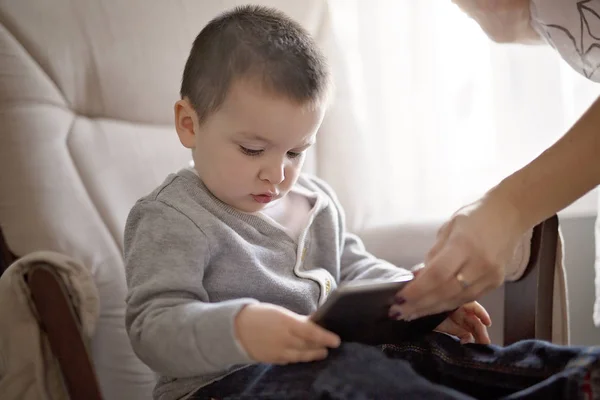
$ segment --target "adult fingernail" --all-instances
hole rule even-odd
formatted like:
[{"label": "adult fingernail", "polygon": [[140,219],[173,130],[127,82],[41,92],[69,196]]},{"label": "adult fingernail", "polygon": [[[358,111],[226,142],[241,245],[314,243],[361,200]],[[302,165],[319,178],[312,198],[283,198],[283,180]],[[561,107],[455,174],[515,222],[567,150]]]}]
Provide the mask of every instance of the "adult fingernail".
[{"label": "adult fingernail", "polygon": [[401,305],[405,303],[406,301],[404,297],[400,296],[395,296],[394,299],[394,303],[398,305]]},{"label": "adult fingernail", "polygon": [[402,313],[397,311],[392,313],[388,316],[392,319],[397,320],[402,316]]}]

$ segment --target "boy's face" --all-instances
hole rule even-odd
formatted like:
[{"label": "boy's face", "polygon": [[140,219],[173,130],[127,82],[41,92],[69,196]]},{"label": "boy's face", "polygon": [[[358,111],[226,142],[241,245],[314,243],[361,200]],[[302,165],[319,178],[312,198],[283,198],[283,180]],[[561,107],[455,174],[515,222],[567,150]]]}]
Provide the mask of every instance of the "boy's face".
[{"label": "boy's face", "polygon": [[254,212],[264,209],[269,203],[285,196],[297,180],[308,148],[315,142],[316,134],[324,115],[325,107],[308,108],[281,97],[269,95],[256,86],[239,80],[232,87],[221,108],[211,115],[201,124],[187,100],[180,100],[175,107],[177,132],[183,145],[192,149],[196,170],[207,188],[220,200],[241,211]]}]

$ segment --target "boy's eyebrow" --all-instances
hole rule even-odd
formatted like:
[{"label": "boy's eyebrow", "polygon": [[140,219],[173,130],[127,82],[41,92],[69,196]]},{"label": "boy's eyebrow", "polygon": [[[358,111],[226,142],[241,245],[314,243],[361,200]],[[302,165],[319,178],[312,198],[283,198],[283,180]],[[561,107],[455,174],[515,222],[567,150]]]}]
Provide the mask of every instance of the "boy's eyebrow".
[{"label": "boy's eyebrow", "polygon": [[[241,131],[237,133],[238,136],[242,136],[246,139],[250,140],[254,140],[263,142],[267,144],[272,144],[272,142],[268,139],[263,137],[256,133],[244,131]],[[298,148],[306,148],[311,146],[315,144],[316,140],[314,138],[310,138],[309,140],[299,145]]]},{"label": "boy's eyebrow", "polygon": [[272,142],[268,139],[263,137],[256,133],[251,132],[241,131],[242,132],[238,132],[238,136],[242,136],[246,139],[260,141],[270,144]]},{"label": "boy's eyebrow", "polygon": [[316,140],[312,139],[310,140],[305,142],[296,148],[299,149],[305,149],[310,147],[315,144]]}]

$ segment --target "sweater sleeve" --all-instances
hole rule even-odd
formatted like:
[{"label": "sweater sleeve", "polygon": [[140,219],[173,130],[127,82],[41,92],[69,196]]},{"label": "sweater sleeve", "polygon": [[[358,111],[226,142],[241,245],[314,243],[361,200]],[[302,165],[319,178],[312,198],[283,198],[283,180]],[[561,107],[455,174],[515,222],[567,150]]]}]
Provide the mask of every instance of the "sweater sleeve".
[{"label": "sweater sleeve", "polygon": [[[323,181],[314,177],[307,178],[327,195],[335,208],[337,216],[337,226],[339,242],[340,247],[339,252],[341,257],[340,264],[340,282],[370,279],[380,279],[391,280],[413,274],[408,270],[398,267],[384,260],[379,259],[367,251],[361,239],[355,234],[346,231],[345,214],[343,209],[333,189]],[[399,244],[399,251],[401,251],[401,244]]]},{"label": "sweater sleeve", "polygon": [[340,278],[341,282],[370,279],[377,279],[392,280],[407,276],[411,276],[413,274],[406,269],[398,267],[384,260],[378,259],[366,250],[360,238],[356,235],[343,231],[339,233],[342,240],[340,271]]},{"label": "sweater sleeve", "polygon": [[253,363],[235,337],[234,326],[235,315],[246,305],[256,301],[252,299],[241,299],[212,303],[203,285],[204,274],[211,261],[209,243],[203,231],[183,213],[162,202],[146,200],[136,203],[127,220],[125,231],[124,251],[128,289],[126,313],[126,328],[133,348],[138,357],[157,373],[168,376],[185,377],[214,373],[235,365]]}]

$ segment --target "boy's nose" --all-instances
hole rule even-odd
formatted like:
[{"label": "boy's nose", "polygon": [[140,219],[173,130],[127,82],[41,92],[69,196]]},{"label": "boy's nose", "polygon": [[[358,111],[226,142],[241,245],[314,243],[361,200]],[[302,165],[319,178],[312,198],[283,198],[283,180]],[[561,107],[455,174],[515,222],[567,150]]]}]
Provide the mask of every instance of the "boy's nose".
[{"label": "boy's nose", "polygon": [[285,165],[282,163],[274,163],[271,165],[265,166],[261,171],[259,177],[262,180],[267,181],[272,184],[276,185],[282,183],[285,178]]}]

